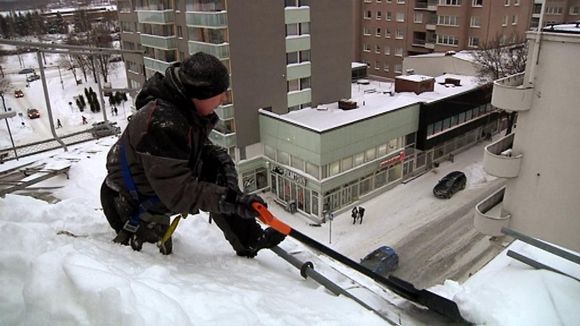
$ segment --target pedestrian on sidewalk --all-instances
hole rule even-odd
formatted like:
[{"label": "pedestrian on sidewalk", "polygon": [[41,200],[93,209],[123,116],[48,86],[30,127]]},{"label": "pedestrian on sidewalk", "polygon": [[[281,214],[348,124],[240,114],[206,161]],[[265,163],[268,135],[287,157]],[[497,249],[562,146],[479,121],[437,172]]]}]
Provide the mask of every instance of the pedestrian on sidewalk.
[{"label": "pedestrian on sidewalk", "polygon": [[358,216],[358,210],[356,206],[354,208],[353,206],[351,217],[352,215],[353,220],[353,224],[355,224],[357,220]]},{"label": "pedestrian on sidewalk", "polygon": [[365,210],[365,208],[361,206],[358,209],[359,224],[362,224]]},{"label": "pedestrian on sidewalk", "polygon": [[57,128],[62,128],[63,127],[60,119],[57,119],[57,127],[55,128],[59,129]]},{"label": "pedestrian on sidewalk", "polygon": [[83,126],[84,124],[88,124],[87,120],[85,116],[82,116],[82,122]]}]

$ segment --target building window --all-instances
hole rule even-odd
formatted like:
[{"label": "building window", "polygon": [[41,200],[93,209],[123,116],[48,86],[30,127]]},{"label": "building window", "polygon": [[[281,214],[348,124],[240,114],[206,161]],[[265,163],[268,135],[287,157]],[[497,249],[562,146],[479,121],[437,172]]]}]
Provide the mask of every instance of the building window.
[{"label": "building window", "polygon": [[396,64],[394,67],[395,74],[396,73],[401,74],[402,72],[402,65],[400,64]]},{"label": "building window", "polygon": [[518,17],[517,15],[513,15],[512,18],[512,25],[517,25],[518,21]]},{"label": "building window", "polygon": [[396,17],[396,21],[399,22],[404,22],[405,20],[405,13],[401,12],[397,12]]},{"label": "building window", "polygon": [[371,19],[372,17],[372,12],[369,10],[367,10],[367,12],[366,10],[363,18],[366,19]]},{"label": "building window", "polygon": [[376,28],[376,34],[374,34],[378,37],[382,37],[382,31],[380,27]]},{"label": "building window", "polygon": [[437,37],[437,41],[436,39],[437,44],[446,45],[457,46],[458,44],[458,40],[455,36],[449,35],[442,35],[438,34]]},{"label": "building window", "polygon": [[384,63],[384,65],[383,69],[385,72],[389,72],[390,71],[390,67],[388,63]]},{"label": "building window", "polygon": [[182,26],[178,25],[177,26],[177,35],[179,38],[183,38],[183,30]]},{"label": "building window", "polygon": [[511,5],[510,4],[510,0],[505,0],[505,1],[504,5],[507,6]]},{"label": "building window", "polygon": [[376,157],[376,148],[370,148],[372,149],[368,149],[365,154],[367,163],[368,162],[374,160]]},{"label": "building window", "polygon": [[470,35],[468,45],[469,47],[478,48],[480,43],[480,41],[479,37],[471,37]]},{"label": "building window", "polygon": [[387,26],[387,28],[385,28],[385,36],[386,38],[390,38],[391,36],[390,30]]},{"label": "building window", "polygon": [[400,4],[405,4],[405,0],[397,0],[397,3]]},{"label": "building window", "polygon": [[423,14],[418,12],[415,12],[414,17],[414,23],[422,23],[423,18]]},{"label": "building window", "polygon": [[403,56],[403,48],[395,48],[395,52],[394,55],[397,56]]},{"label": "building window", "polygon": [[561,7],[548,7],[547,6],[545,14],[557,15],[561,15],[563,12],[563,8]]},{"label": "building window", "polygon": [[375,53],[380,54],[381,52],[381,46],[379,45],[375,45]]},{"label": "building window", "polygon": [[437,4],[444,6],[460,6],[461,4],[461,0],[439,0],[439,3]]},{"label": "building window", "polygon": [[404,32],[401,30],[397,29],[396,32],[396,39],[403,39],[404,37]]},{"label": "building window", "polygon": [[457,16],[438,16],[438,25],[455,26],[457,26]]},{"label": "building window", "polygon": [[509,16],[506,15],[506,17],[505,15],[502,23],[502,26],[507,26],[509,20]]},{"label": "building window", "polygon": [[385,46],[384,49],[384,54],[386,55],[390,55],[390,46]]},{"label": "building window", "polygon": [[391,21],[392,19],[392,13],[389,11],[387,11],[386,14],[386,21]]},{"label": "building window", "polygon": [[572,6],[571,8],[570,6],[569,13],[571,15],[576,15],[580,14],[580,6]]},{"label": "building window", "polygon": [[375,70],[380,70],[381,68],[381,62],[379,61],[375,61]]},{"label": "building window", "polygon": [[520,0],[514,0],[514,6],[519,6],[520,2]]},{"label": "building window", "polygon": [[367,43],[363,44],[363,51],[365,52],[369,52],[371,51],[370,48],[369,44],[365,44]]},{"label": "building window", "polygon": [[381,11],[377,11],[376,15],[376,19],[379,20],[383,19],[382,18],[382,13]]},{"label": "building window", "polygon": [[353,161],[352,157],[346,157],[348,158],[344,158],[341,163],[342,163],[342,167],[341,170],[343,171],[347,171],[351,169],[352,169],[353,165]]},{"label": "building window", "polygon": [[363,30],[363,35],[366,36],[370,36],[371,34],[370,29],[368,27],[364,27]]},{"label": "building window", "polygon": [[360,165],[364,163],[364,152],[360,152],[362,153],[359,153],[354,156],[354,160],[353,164],[355,167]]},{"label": "building window", "polygon": [[481,26],[480,23],[480,17],[478,16],[471,16],[470,21],[470,27],[479,28]]},{"label": "building window", "polygon": [[483,5],[483,0],[472,0],[472,6],[475,7],[482,7]]}]

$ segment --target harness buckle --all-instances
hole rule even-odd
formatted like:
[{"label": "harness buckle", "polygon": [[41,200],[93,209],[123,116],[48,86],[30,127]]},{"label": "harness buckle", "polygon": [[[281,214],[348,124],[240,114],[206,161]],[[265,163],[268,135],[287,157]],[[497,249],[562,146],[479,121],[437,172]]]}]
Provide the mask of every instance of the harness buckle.
[{"label": "harness buckle", "polygon": [[127,220],[123,227],[123,230],[125,230],[131,233],[136,233],[140,226],[139,224],[136,225],[132,224],[130,220]]}]

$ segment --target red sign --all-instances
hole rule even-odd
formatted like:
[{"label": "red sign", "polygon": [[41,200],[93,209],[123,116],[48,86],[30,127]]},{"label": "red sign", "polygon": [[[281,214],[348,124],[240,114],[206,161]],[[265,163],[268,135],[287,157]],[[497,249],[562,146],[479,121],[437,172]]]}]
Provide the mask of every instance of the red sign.
[{"label": "red sign", "polygon": [[386,160],[379,163],[379,169],[382,169],[387,167],[404,161],[406,156],[404,151],[400,151],[399,155],[392,157]]}]

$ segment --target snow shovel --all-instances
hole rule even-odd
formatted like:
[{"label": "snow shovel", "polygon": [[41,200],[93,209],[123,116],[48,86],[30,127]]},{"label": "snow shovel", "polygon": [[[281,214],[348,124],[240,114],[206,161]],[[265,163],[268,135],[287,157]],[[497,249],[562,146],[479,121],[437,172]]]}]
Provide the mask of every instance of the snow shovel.
[{"label": "snow shovel", "polygon": [[281,233],[289,236],[312,248],[317,250],[385,286],[402,297],[426,307],[433,311],[445,316],[454,321],[459,322],[466,322],[461,315],[455,302],[424,289],[420,290],[415,288],[413,284],[393,276],[385,277],[374,272],[345,256],[327,247],[313,239],[294,229],[277,218],[263,205],[255,201],[252,206],[259,214],[259,219],[264,223]]}]

